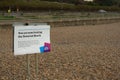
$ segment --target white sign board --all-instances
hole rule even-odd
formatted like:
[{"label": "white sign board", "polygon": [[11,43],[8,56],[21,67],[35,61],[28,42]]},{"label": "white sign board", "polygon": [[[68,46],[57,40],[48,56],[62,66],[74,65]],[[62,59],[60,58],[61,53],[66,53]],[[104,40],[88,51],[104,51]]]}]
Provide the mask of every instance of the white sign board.
[{"label": "white sign board", "polygon": [[17,24],[13,25],[14,27],[14,55],[18,55],[31,54],[37,53],[50,52],[50,26],[46,24],[31,24],[27,25],[21,24]]}]

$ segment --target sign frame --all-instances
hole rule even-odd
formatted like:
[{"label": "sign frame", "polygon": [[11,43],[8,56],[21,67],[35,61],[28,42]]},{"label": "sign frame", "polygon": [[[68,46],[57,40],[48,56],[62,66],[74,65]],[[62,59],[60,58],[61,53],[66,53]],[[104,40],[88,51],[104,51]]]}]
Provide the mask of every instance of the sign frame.
[{"label": "sign frame", "polygon": [[[13,26],[13,49],[14,55],[19,55],[30,54],[39,53],[50,52],[51,48],[50,43],[50,25],[48,25],[45,23],[28,23],[30,24],[26,23],[25,24],[23,23],[14,23]],[[37,46],[38,48],[36,52],[36,49],[33,49],[34,47],[37,48],[34,46]],[[16,50],[21,50],[19,51]],[[39,47],[38,46],[39,44]]]}]

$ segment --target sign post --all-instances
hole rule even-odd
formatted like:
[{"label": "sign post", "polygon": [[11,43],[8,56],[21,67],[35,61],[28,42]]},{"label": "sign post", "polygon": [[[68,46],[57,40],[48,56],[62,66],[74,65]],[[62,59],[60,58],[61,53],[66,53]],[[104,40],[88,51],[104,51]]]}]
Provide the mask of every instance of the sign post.
[{"label": "sign post", "polygon": [[30,80],[31,76],[30,78],[30,64],[29,55],[27,53],[26,57],[27,61],[27,79]]},{"label": "sign post", "polygon": [[30,80],[30,65],[29,54],[34,54],[35,54],[35,65],[36,78],[38,78],[38,54],[37,54],[34,53],[39,53],[50,52],[51,48],[50,47],[50,25],[37,23],[31,23],[26,25],[22,23],[16,23],[12,26],[14,26],[14,50],[13,48],[14,52],[14,55],[26,55],[27,63],[27,74],[28,74],[27,76],[28,80]]},{"label": "sign post", "polygon": [[35,63],[36,66],[36,71],[35,69],[36,73],[36,79],[38,80],[38,54],[35,54],[35,58],[36,62],[35,60],[36,64]]}]

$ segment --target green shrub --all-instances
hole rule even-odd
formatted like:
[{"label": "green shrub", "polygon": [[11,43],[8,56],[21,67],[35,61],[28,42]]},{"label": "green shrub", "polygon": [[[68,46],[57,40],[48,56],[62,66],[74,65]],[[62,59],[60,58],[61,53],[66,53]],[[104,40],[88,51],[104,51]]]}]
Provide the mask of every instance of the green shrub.
[{"label": "green shrub", "polygon": [[77,5],[66,3],[52,2],[44,1],[36,0],[32,0],[28,2],[27,0],[4,0],[0,2],[0,10],[8,10],[9,8],[9,6],[12,10],[16,10],[16,8],[18,8],[22,10],[26,10],[30,11],[35,10],[69,10],[84,11],[98,11],[99,9],[103,9],[109,11],[120,11],[120,7],[113,6],[109,7],[111,6],[107,7],[109,6],[103,6],[89,5]]}]

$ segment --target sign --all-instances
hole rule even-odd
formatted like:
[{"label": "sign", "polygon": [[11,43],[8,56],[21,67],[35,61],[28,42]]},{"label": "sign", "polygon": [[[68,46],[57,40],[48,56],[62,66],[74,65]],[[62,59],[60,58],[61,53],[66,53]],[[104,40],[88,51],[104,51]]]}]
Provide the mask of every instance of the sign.
[{"label": "sign", "polygon": [[15,23],[17,24],[12,25],[14,26],[14,55],[18,55],[31,54],[37,53],[50,52],[50,26],[46,24],[34,24],[36,23],[25,25],[21,23],[22,24]]}]

